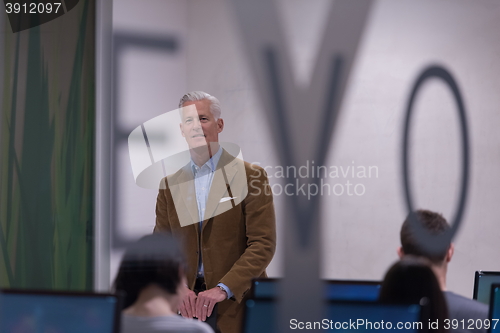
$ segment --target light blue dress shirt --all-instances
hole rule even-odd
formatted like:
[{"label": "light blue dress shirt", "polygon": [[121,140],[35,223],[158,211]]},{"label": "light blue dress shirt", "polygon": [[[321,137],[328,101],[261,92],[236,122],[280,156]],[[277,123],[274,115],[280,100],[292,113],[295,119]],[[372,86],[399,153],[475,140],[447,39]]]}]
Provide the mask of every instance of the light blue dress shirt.
[{"label": "light blue dress shirt", "polygon": [[[222,149],[220,146],[219,149],[205,164],[200,167],[195,164],[193,160],[191,160],[191,167],[193,171],[196,197],[199,216],[199,226],[201,231],[206,205],[216,169],[218,163],[222,154]],[[204,268],[201,259],[201,255],[199,256],[198,273],[198,277],[204,277]],[[226,292],[229,299],[234,295],[229,288],[223,283],[219,283],[218,286],[222,287]]]}]

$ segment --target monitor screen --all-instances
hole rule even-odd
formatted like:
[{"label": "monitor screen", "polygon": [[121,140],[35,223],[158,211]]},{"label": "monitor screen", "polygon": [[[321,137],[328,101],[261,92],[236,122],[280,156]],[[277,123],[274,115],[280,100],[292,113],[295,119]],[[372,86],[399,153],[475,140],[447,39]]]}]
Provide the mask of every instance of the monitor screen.
[{"label": "monitor screen", "polygon": [[64,332],[85,333],[89,332],[100,333],[114,333],[116,328],[118,305],[117,297],[112,295],[88,294],[38,293],[3,291],[0,296],[0,332]]},{"label": "monitor screen", "polygon": [[480,271],[476,272],[474,288],[474,299],[485,304],[489,305],[490,297],[491,285],[495,283],[500,285],[500,272],[486,272]]},{"label": "monitor screen", "polygon": [[[326,300],[364,301],[377,301],[380,290],[380,283],[375,281],[359,281],[337,280],[329,280],[325,282],[325,296]],[[253,288],[253,298],[270,298],[277,297],[278,295],[279,280],[275,279],[259,279],[254,281]]]},{"label": "monitor screen", "polygon": [[261,298],[257,299],[250,299],[246,301],[245,306],[245,314],[243,326],[243,333],[273,333],[278,331],[275,327],[275,317],[277,316],[276,305],[276,301],[272,299],[265,298]]},{"label": "monitor screen", "polygon": [[499,325],[500,319],[500,284],[493,284],[491,289],[491,293],[490,316],[490,328],[489,332],[492,333],[500,333],[500,323]]},{"label": "monitor screen", "polygon": [[279,280],[273,279],[258,279],[260,280],[255,280],[254,279],[252,289],[253,287],[253,292],[252,297],[255,298],[272,298],[277,297],[278,293],[279,284]]},{"label": "monitor screen", "polygon": [[[320,322],[304,322],[297,319],[292,319],[286,324],[290,329],[305,330],[318,329],[328,331],[335,331],[339,332],[356,330],[356,332],[379,332],[382,330],[392,330],[403,331],[409,333],[418,332],[422,327],[421,317],[420,315],[421,309],[419,305],[390,305],[373,302],[349,302],[329,301],[326,314]],[[279,331],[276,326],[277,306],[277,302],[272,299],[251,299],[246,301],[246,309],[243,333],[271,333]]]},{"label": "monitor screen", "polygon": [[381,285],[379,283],[345,282],[341,282],[337,283],[330,283],[326,284],[326,298],[329,300],[360,301],[377,301],[379,296],[380,290]]},{"label": "monitor screen", "polygon": [[372,302],[347,303],[339,302],[330,302],[328,309],[328,314],[327,318],[331,320],[329,330],[334,330],[338,332],[352,332],[354,328],[356,332],[378,332],[388,330],[394,330],[399,332],[412,333],[416,333],[423,328],[423,324],[421,320],[421,307],[418,305],[391,305]]}]

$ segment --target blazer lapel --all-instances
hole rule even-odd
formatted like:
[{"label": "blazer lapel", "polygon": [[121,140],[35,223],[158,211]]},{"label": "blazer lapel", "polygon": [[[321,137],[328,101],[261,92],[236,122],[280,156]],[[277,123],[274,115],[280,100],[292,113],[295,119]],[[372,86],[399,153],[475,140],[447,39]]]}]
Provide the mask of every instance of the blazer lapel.
[{"label": "blazer lapel", "polygon": [[182,168],[180,173],[175,182],[171,181],[175,184],[169,184],[177,213],[179,217],[181,226],[185,226],[199,222],[199,216],[194,183],[194,178],[189,164]]},{"label": "blazer lapel", "polygon": [[202,231],[208,221],[208,220],[212,218],[219,204],[221,199],[226,196],[230,196],[226,184],[230,185],[233,179],[238,171],[233,165],[236,159],[231,155],[224,150],[220,159],[213,179],[209,194],[205,211],[204,220],[202,227]]}]

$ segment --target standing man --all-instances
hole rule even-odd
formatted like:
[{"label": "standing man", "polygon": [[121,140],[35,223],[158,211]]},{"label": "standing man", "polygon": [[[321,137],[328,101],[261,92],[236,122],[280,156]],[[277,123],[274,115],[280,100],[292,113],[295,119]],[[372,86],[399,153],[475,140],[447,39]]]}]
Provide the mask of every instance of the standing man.
[{"label": "standing man", "polygon": [[195,317],[204,321],[210,314],[217,303],[217,325],[222,333],[240,332],[244,306],[243,301],[254,277],[266,277],[265,270],[274,255],[276,242],[275,218],[272,194],[265,171],[261,168],[234,157],[221,147],[218,136],[224,128],[219,101],[214,97],[204,92],[196,91],[185,94],[180,101],[181,115],[180,130],[190,149],[191,161],[177,172],[164,178],[161,183],[156,206],[156,222],[155,231],[169,231],[184,241],[188,266],[186,274],[190,291],[180,307],[181,314],[185,317]]}]

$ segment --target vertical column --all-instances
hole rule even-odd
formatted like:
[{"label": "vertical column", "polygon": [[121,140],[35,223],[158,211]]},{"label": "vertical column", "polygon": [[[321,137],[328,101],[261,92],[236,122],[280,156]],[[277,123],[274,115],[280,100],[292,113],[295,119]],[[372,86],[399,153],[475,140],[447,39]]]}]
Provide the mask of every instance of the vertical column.
[{"label": "vertical column", "polygon": [[112,125],[111,115],[112,105],[112,7],[112,0],[97,0],[96,7],[96,124],[95,159],[95,188],[94,243],[94,291],[108,291],[110,286],[110,232],[111,210],[111,195],[110,191],[111,181],[111,147]]}]

